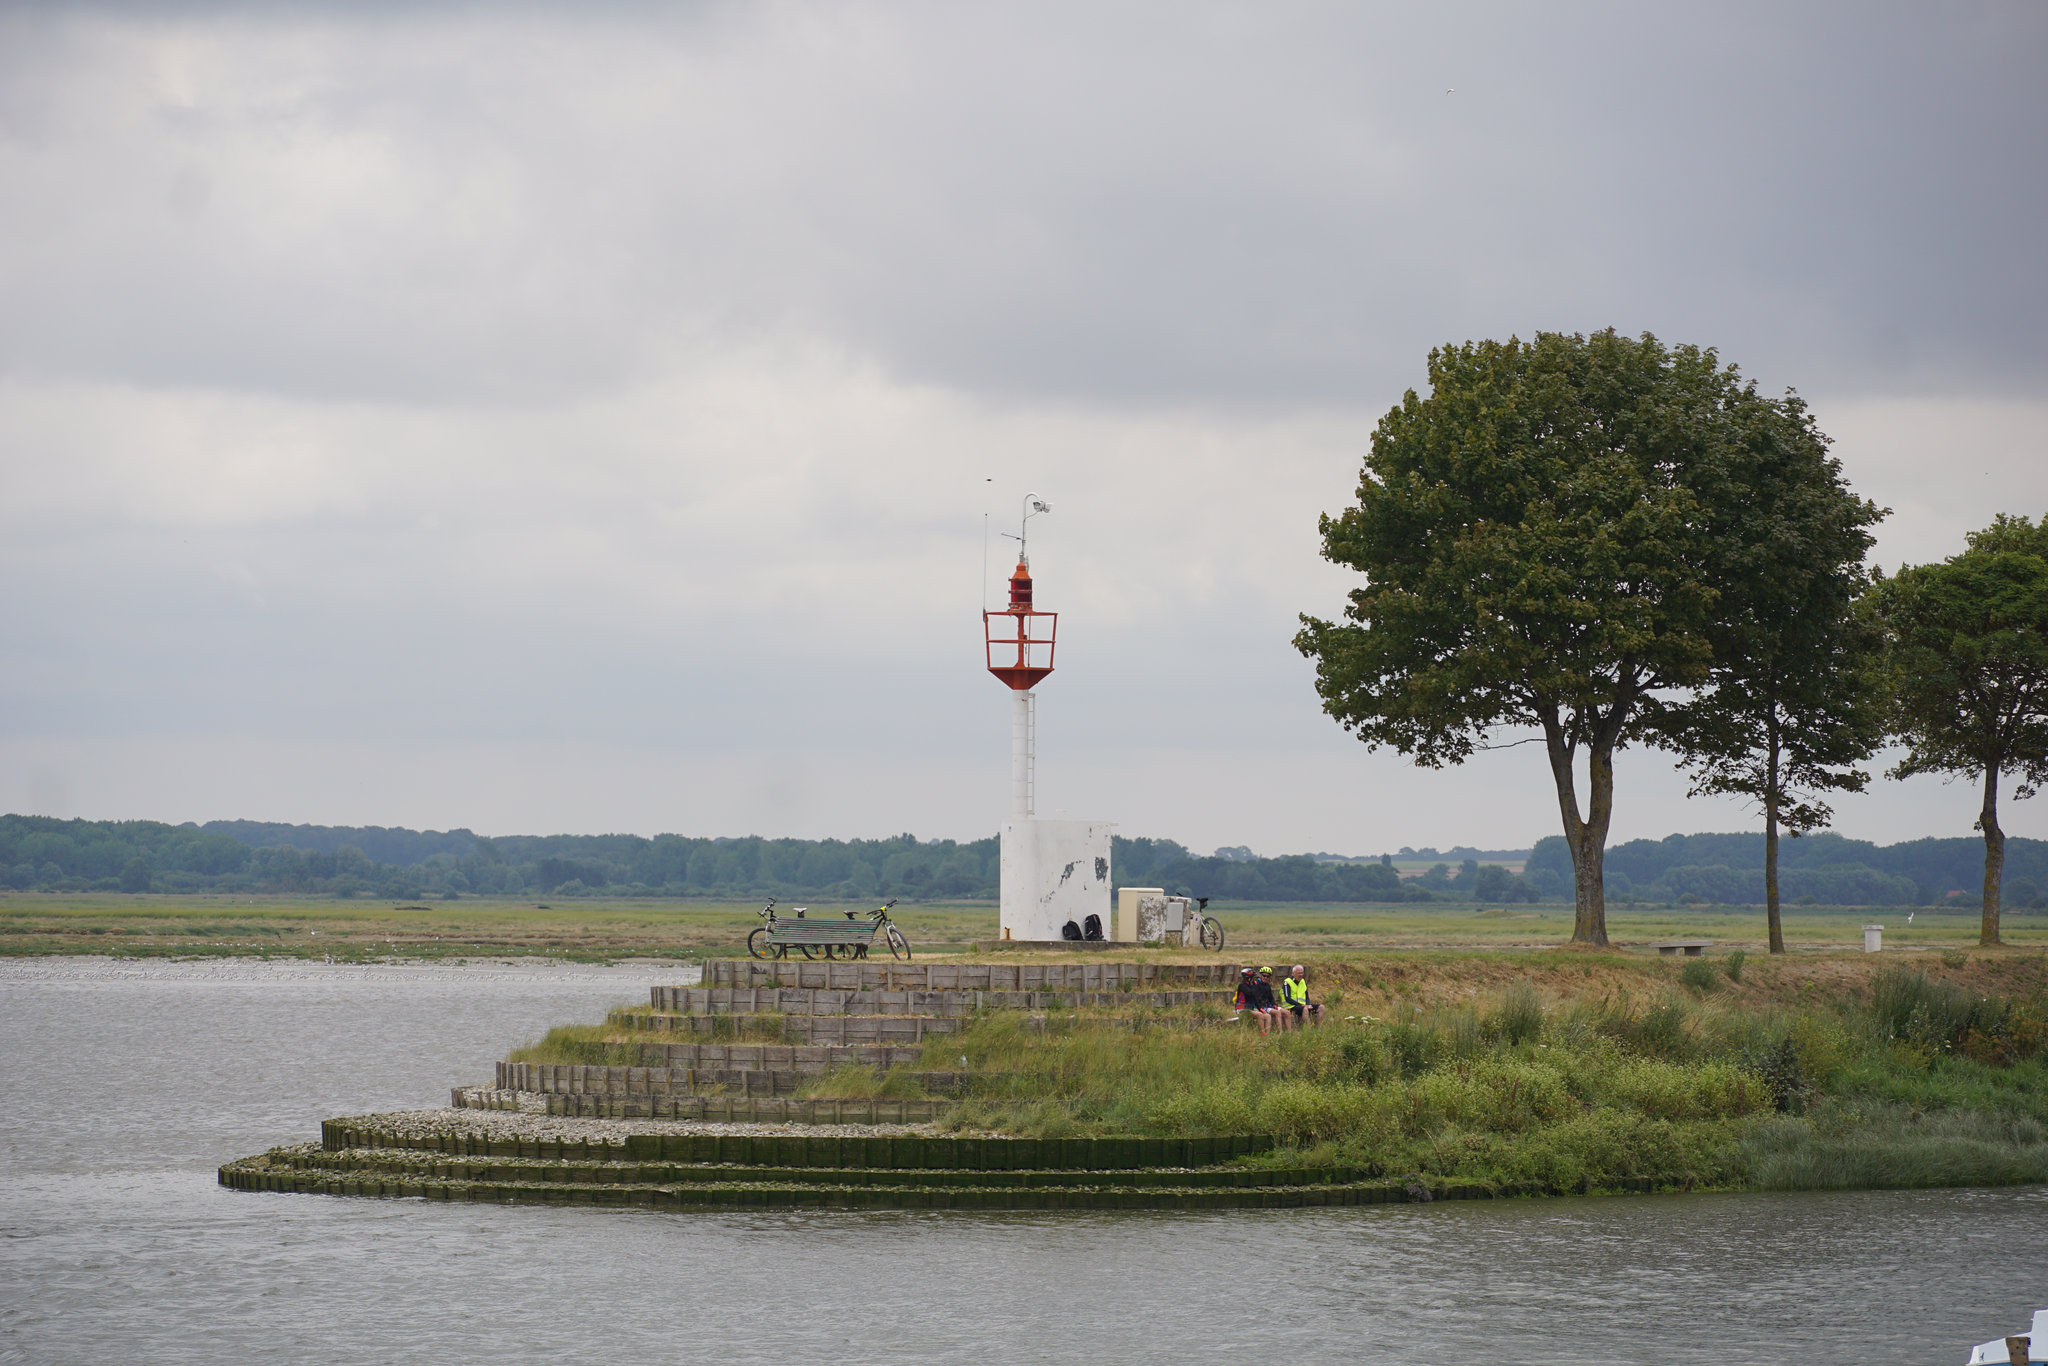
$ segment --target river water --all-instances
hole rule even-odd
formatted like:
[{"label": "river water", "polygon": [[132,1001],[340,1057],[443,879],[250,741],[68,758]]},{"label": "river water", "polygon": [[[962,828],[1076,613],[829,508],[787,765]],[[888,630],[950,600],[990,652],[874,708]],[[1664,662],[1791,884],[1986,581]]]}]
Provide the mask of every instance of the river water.
[{"label": "river water", "polygon": [[648,1362],[1125,1362],[1962,1363],[1969,1344],[2020,1329],[2048,1299],[2048,1190],[1607,1198],[1227,1214],[707,1214],[488,1206],[227,1192],[213,1178],[220,1161],[316,1136],[323,1116],[445,1104],[449,1086],[487,1079],[493,1060],[557,1022],[591,1021],[679,971],[647,966],[364,967],[229,961],[144,965],[73,959],[0,961],[0,1362]]}]

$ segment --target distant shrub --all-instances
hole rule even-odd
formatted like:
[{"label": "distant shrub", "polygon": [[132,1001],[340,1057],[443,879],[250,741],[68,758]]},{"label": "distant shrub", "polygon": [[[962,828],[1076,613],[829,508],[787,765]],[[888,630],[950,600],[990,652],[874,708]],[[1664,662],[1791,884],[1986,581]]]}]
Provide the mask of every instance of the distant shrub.
[{"label": "distant shrub", "polygon": [[1740,982],[1744,966],[1746,962],[1746,953],[1739,949],[1732,952],[1724,962],[1724,969],[1729,979],[1733,982]]},{"label": "distant shrub", "polygon": [[1720,975],[1712,961],[1703,957],[1688,959],[1680,973],[1680,980],[1685,986],[1702,993],[1710,992],[1718,986]]}]

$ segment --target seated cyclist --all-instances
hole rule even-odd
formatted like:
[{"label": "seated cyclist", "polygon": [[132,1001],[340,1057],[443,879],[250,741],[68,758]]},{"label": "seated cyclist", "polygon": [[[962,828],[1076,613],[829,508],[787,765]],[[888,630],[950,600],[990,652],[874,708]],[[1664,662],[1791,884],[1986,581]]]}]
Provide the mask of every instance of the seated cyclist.
[{"label": "seated cyclist", "polygon": [[1321,1005],[1310,1000],[1302,964],[1292,965],[1289,976],[1280,984],[1280,1004],[1285,1011],[1291,1014],[1296,1025],[1307,1023],[1320,1024]]},{"label": "seated cyclist", "polygon": [[1278,1012],[1278,1006],[1269,982],[1261,979],[1256,969],[1247,967],[1242,970],[1234,1000],[1235,1009],[1252,1013],[1262,1035],[1269,1034]]}]

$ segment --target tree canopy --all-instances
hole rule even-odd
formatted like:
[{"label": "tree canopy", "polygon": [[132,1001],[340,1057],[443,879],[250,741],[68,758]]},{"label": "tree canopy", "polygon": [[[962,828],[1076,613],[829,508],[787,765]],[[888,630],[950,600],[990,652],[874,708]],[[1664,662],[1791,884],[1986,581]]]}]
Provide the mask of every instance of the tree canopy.
[{"label": "tree canopy", "polygon": [[1722,519],[1743,524],[1723,539],[1725,565],[1712,624],[1713,659],[1705,684],[1685,707],[1681,750],[1695,777],[1693,792],[1751,797],[1763,817],[1765,903],[1770,953],[1784,953],[1778,882],[1779,830],[1800,834],[1825,825],[1832,814],[1822,794],[1863,789],[1870,775],[1855,766],[1876,751],[1885,734],[1877,633],[1856,605],[1871,578],[1863,565],[1881,509],[1849,492],[1803,402],[1789,395],[1778,408],[1778,421],[1759,423],[1751,449],[1753,499],[1718,511]]},{"label": "tree canopy", "polygon": [[1893,696],[1892,727],[1908,748],[1893,777],[1936,772],[1983,781],[1979,825],[1985,844],[1980,941],[1998,943],[2005,838],[1997,816],[2001,781],[2017,779],[2016,798],[2031,797],[2048,775],[2048,517],[2038,526],[2025,517],[1999,516],[1990,527],[1969,536],[1967,550],[1940,563],[1906,567],[1871,590],[1872,613],[1886,633],[1888,674]]},{"label": "tree canopy", "polygon": [[[1761,573],[1755,544],[1767,531],[1755,515],[1785,454],[1811,444],[1812,430],[1796,400],[1768,400],[1709,350],[1606,331],[1588,337],[1554,333],[1441,348],[1429,355],[1427,399],[1412,391],[1378,423],[1353,507],[1321,521],[1324,556],[1365,575],[1338,623],[1305,616],[1296,646],[1314,661],[1323,709],[1369,745],[1389,745],[1429,767],[1461,762],[1503,729],[1535,729],[1544,741],[1574,868],[1575,942],[1606,943],[1602,856],[1613,812],[1613,753],[1632,743],[1684,748],[1687,695],[1707,680],[1728,634],[1716,630],[1723,599],[1745,574]],[[1582,804],[1575,765],[1586,754],[1586,796]],[[1805,461],[1808,477],[1828,466]]]}]

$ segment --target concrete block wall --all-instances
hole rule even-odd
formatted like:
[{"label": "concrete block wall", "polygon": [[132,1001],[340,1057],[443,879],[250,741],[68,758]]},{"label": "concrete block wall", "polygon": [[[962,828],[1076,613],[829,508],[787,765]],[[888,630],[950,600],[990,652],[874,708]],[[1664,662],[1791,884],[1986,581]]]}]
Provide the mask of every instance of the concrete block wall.
[{"label": "concrete block wall", "polygon": [[646,1032],[667,1032],[712,1035],[724,1030],[741,1037],[768,1035],[781,1040],[799,1039],[811,1044],[850,1045],[875,1044],[909,1046],[935,1035],[955,1032],[965,1025],[965,1017],[882,1016],[804,1016],[728,1014],[706,1015],[648,1014],[623,1011],[612,1014],[611,1021],[619,1027]]},{"label": "concrete block wall", "polygon": [[[495,1092],[574,1095],[667,1097],[734,1092],[741,1095],[791,1095],[828,1069],[822,1065],[812,1064],[786,1068],[719,1068],[627,1067],[500,1062],[496,1065]],[[951,1092],[964,1088],[971,1074],[956,1070],[931,1070],[911,1074],[925,1089]]]},{"label": "concrete block wall", "polygon": [[878,1123],[922,1123],[938,1118],[952,1102],[936,1099],[864,1100],[813,1100],[779,1097],[703,1096],[634,1096],[549,1094],[544,1097],[546,1114],[583,1118],[692,1120],[714,1122],[789,1123],[801,1124]]},{"label": "concrete block wall", "polygon": [[915,1066],[922,1058],[922,1048],[880,1044],[832,1045],[779,1045],[752,1043],[643,1044],[642,1057],[644,1065],[676,1067],[799,1069],[813,1066],[825,1069],[847,1065],[872,1067]]},{"label": "concrete block wall", "polygon": [[823,962],[738,960],[710,960],[703,965],[701,987],[751,987],[778,986],[830,990],[1005,991],[1119,991],[1127,988],[1234,987],[1240,965],[1172,962],[913,964],[886,962]]},{"label": "concrete block wall", "polygon": [[889,1015],[959,1017],[985,1010],[1039,1011],[1099,1007],[1157,1008],[1207,1003],[1226,1004],[1230,995],[1222,990],[964,991],[827,990],[807,988],[658,986],[651,989],[652,1009],[681,1014],[747,1014],[778,1013],[797,1016],[844,1016]]}]

